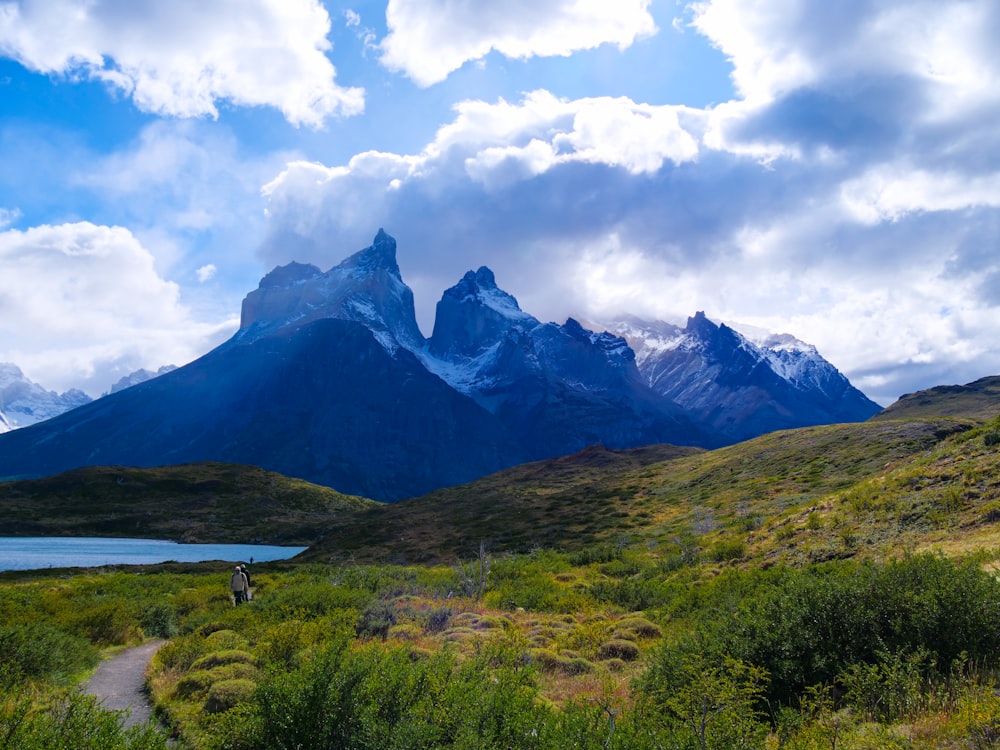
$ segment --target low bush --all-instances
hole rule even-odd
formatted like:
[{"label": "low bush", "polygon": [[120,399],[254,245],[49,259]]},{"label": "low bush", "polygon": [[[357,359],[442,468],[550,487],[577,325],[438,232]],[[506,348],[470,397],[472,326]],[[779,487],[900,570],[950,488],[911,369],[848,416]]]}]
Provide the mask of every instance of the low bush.
[{"label": "low bush", "polygon": [[236,663],[255,664],[255,658],[252,654],[246,651],[238,649],[228,649],[210,653],[196,660],[192,665],[192,669],[197,670],[206,670],[225,665]]},{"label": "low bush", "polygon": [[618,659],[628,662],[638,660],[640,653],[640,649],[633,641],[618,639],[613,639],[601,645],[598,654],[598,658],[603,660],[608,659]]},{"label": "low bush", "polygon": [[6,668],[0,672],[0,684],[12,685],[24,679],[44,679],[60,682],[73,674],[94,666],[98,660],[98,652],[86,639],[66,632],[49,624],[38,622],[29,624],[0,625],[0,661]]},{"label": "low bush", "polygon": [[662,632],[661,628],[644,617],[636,616],[631,616],[618,621],[615,625],[615,629],[616,637],[622,637],[629,636],[633,639],[654,639],[662,637]]},{"label": "low bush", "polygon": [[212,651],[229,650],[246,650],[249,646],[247,639],[235,631],[227,629],[222,629],[213,631],[206,637],[205,642],[207,648]]},{"label": "low bush", "polygon": [[167,750],[167,737],[150,725],[140,725],[127,729],[123,728],[118,713],[102,709],[95,698],[76,692],[70,693],[45,709],[35,708],[27,697],[5,696],[0,691],[0,748],[16,750]]},{"label": "low bush", "polygon": [[227,711],[242,703],[249,701],[257,687],[256,683],[248,679],[231,679],[216,682],[210,687],[205,704],[205,711],[211,714]]}]

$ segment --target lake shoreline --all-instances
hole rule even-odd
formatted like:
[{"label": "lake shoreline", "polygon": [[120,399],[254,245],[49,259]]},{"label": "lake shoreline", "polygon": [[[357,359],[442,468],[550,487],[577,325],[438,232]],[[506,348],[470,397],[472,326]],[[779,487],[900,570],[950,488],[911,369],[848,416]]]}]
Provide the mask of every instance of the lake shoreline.
[{"label": "lake shoreline", "polygon": [[113,537],[33,536],[29,537],[0,537],[0,573],[18,571],[49,571],[65,569],[115,568],[123,566],[158,566],[168,564],[214,563],[223,566],[254,561],[259,563],[287,560],[308,548],[300,545],[291,546],[248,544],[180,543],[167,540],[127,537]]}]

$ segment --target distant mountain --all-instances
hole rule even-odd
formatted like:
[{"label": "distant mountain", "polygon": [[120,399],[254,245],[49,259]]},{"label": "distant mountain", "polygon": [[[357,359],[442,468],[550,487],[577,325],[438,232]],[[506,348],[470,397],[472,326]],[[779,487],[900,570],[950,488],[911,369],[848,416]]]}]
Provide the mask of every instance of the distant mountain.
[{"label": "distant mountain", "polygon": [[866,418],[876,409],[809,346],[783,338],[763,347],[699,314],[683,329],[670,330],[631,319],[629,330],[594,332],[571,318],[565,324],[543,323],[521,310],[515,298],[499,288],[489,268],[471,271],[441,297],[432,338],[424,340],[415,321],[413,294],[400,277],[394,240],[380,229],[372,245],[325,272],[312,265],[293,263],[273,269],[244,300],[240,329],[228,342],[188,365],[112,394],[40,425],[0,436],[0,477],[48,475],[82,466],[105,464],[151,466],[200,461],[250,464],[374,499],[392,501],[464,482],[523,462],[569,454],[593,444],[619,449],[658,443],[713,447],[779,427]]},{"label": "distant mountain", "polygon": [[51,418],[69,410],[90,402],[91,398],[80,390],[72,389],[61,394],[48,390],[26,378],[19,367],[10,363],[0,363],[0,433],[32,425]]},{"label": "distant mountain", "polygon": [[682,327],[660,321],[649,321],[627,316],[602,325],[625,339],[635,353],[638,369],[652,391],[680,406],[689,415],[728,442],[738,442],[774,430],[831,423],[864,421],[882,409],[857,389],[812,346],[786,334],[766,336],[755,341],[724,324],[715,324],[700,311]]},{"label": "distant mountain", "polygon": [[177,369],[176,365],[164,365],[154,372],[141,368],[118,380],[111,388],[109,393],[115,393],[125,389],[162,375]]}]

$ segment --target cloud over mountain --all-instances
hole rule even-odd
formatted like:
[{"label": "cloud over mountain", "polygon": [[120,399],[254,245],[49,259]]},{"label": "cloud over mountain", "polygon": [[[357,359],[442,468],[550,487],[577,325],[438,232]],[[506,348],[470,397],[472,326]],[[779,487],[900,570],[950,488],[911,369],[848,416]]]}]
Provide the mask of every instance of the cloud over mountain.
[{"label": "cloud over mountain", "polygon": [[643,103],[624,97],[565,99],[539,89],[516,101],[464,100],[419,153],[365,152],[342,164],[291,163],[267,188],[270,233],[261,250],[270,263],[295,257],[317,261],[332,241],[359,247],[370,225],[391,225],[414,261],[400,257],[419,295],[458,273],[469,250],[486,255],[529,307],[553,319],[634,309],[636,297],[642,313],[674,320],[685,310],[703,307],[719,318],[740,319],[814,341],[863,388],[884,402],[947,372],[962,382],[1000,368],[992,343],[1000,331],[995,319],[1000,258],[995,252],[1000,204],[997,170],[1000,60],[988,42],[1000,14],[991,3],[850,3],[818,8],[814,2],[750,3],[723,0],[692,5],[691,24],[729,57],[740,98],[703,109]]},{"label": "cloud over mountain", "polygon": [[[9,230],[0,233],[0,264],[18,269],[17,274],[0,274],[0,298],[4,315],[0,315],[0,361],[16,362],[27,372],[45,371],[46,387],[64,390],[80,384],[79,370],[87,372],[85,385],[97,395],[108,388],[113,381],[142,366],[158,367],[161,361],[188,361],[226,337],[233,330],[234,321],[215,326],[197,322],[179,300],[178,286],[159,277],[150,254],[127,229],[82,223],[42,226],[25,231]],[[49,348],[39,353],[34,342],[40,338],[50,342]]]}]

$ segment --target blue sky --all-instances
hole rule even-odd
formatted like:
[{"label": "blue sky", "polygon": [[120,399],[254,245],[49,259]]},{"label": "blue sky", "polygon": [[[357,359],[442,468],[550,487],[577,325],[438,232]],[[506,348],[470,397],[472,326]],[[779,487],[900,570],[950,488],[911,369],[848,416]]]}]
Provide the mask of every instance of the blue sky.
[{"label": "blue sky", "polygon": [[237,326],[241,300],[273,266],[295,260],[329,268],[369,243],[380,226],[397,238],[402,277],[414,289],[419,323],[429,336],[436,302],[466,271],[486,264],[525,310],[544,320],[606,319],[621,311],[679,322],[696,313],[794,335],[812,344],[870,396],[885,404],[912,390],[1000,373],[1000,51],[1000,6],[990,0],[710,0],[694,3],[660,0],[392,0],[340,3],[303,0],[0,0],[0,361],[16,362],[31,379],[55,391],[77,386],[95,396],[136,368],[186,363],[230,336]]}]

